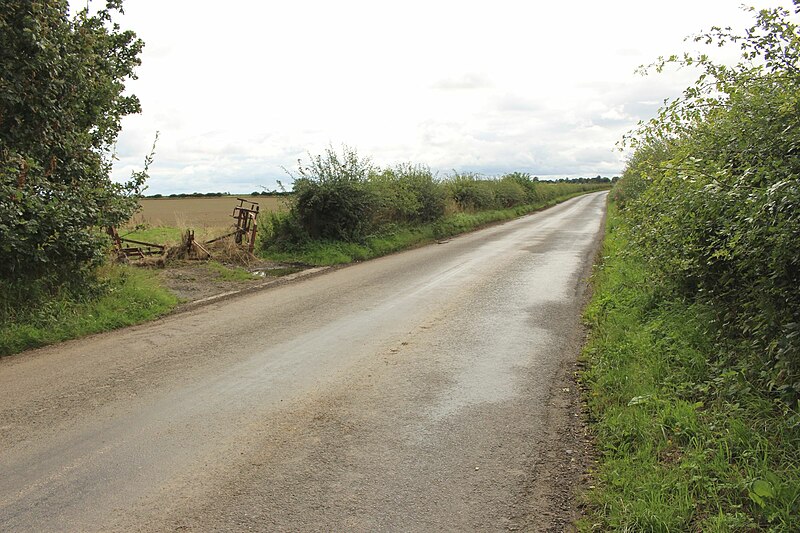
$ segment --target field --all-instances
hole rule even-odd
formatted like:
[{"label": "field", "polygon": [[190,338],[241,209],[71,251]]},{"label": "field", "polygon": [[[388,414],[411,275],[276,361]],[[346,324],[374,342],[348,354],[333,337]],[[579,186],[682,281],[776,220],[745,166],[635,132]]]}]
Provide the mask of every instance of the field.
[{"label": "field", "polygon": [[280,210],[286,200],[277,196],[238,196],[165,198],[145,198],[140,201],[141,210],[134,215],[130,222],[130,226],[143,225],[150,227],[172,227],[197,229],[222,228],[232,225],[234,221],[232,215],[234,207],[240,204],[236,198],[241,198],[258,204],[261,213]]}]

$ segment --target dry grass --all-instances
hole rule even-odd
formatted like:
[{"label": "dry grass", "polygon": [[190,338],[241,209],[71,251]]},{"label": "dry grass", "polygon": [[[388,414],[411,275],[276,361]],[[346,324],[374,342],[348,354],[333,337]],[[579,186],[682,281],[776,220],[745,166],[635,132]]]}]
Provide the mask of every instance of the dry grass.
[{"label": "dry grass", "polygon": [[166,261],[189,259],[211,259],[225,263],[247,267],[259,260],[254,255],[246,250],[246,244],[239,245],[235,241],[233,236],[210,243],[205,243],[198,239],[196,233],[192,243],[189,237],[189,231],[185,231],[179,244],[167,248],[164,257]]},{"label": "dry grass", "polygon": [[244,243],[241,245],[236,244],[233,237],[229,237],[205,246],[212,255],[215,260],[230,264],[247,267],[259,260],[252,253],[248,252]]}]

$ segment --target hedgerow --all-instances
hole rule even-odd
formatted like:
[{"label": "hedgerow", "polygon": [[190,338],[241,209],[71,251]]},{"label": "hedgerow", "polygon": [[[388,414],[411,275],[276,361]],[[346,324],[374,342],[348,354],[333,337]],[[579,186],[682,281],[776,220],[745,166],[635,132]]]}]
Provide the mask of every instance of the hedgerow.
[{"label": "hedgerow", "polygon": [[274,255],[317,247],[310,243],[329,242],[364,245],[371,239],[397,232],[400,227],[408,229],[427,224],[439,225],[446,217],[461,213],[473,214],[525,206],[541,206],[574,193],[609,188],[611,179],[597,178],[543,182],[525,173],[512,173],[498,179],[486,178],[474,173],[455,173],[440,180],[427,166],[409,163],[381,169],[351,148],[344,147],[341,154],[329,148],[324,154],[309,157],[309,161],[301,164],[295,174],[290,209],[286,212],[270,214],[260,226],[260,240],[262,252]]},{"label": "hedgerow", "polygon": [[654,281],[669,285],[685,296],[710,305],[725,338],[739,340],[735,350],[721,350],[713,363],[720,373],[734,371],[742,377],[742,387],[755,386],[793,407],[800,397],[800,35],[790,13],[782,8],[755,12],[755,25],[741,36],[716,27],[696,40],[720,46],[734,44],[742,50],[742,61],[733,67],[717,64],[706,55],[675,57],[660,60],[655,66],[658,71],[671,63],[701,68],[700,80],[629,139],[637,149],[614,194],[625,216],[633,223],[633,241],[658,275]]}]

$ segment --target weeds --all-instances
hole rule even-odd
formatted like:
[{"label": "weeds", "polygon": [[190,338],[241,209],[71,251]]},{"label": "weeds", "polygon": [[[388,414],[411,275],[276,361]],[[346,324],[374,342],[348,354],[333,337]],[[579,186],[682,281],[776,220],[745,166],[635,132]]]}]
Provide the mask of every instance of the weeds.
[{"label": "weeds", "polygon": [[252,273],[238,266],[229,266],[217,261],[211,261],[203,263],[202,267],[216,274],[220,280],[229,281],[248,281],[253,280],[256,276]]}]

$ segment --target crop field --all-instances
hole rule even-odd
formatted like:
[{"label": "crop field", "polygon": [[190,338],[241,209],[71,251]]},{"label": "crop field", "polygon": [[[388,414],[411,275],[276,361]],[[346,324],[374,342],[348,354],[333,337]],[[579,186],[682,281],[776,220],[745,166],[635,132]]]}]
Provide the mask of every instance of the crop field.
[{"label": "crop field", "polygon": [[162,198],[145,198],[140,201],[141,208],[130,221],[130,226],[143,225],[150,227],[170,227],[199,229],[220,228],[231,226],[234,222],[232,215],[234,208],[239,205],[238,198],[257,203],[261,213],[281,210],[285,205],[286,199],[278,196],[253,196],[243,195],[239,196]]}]

